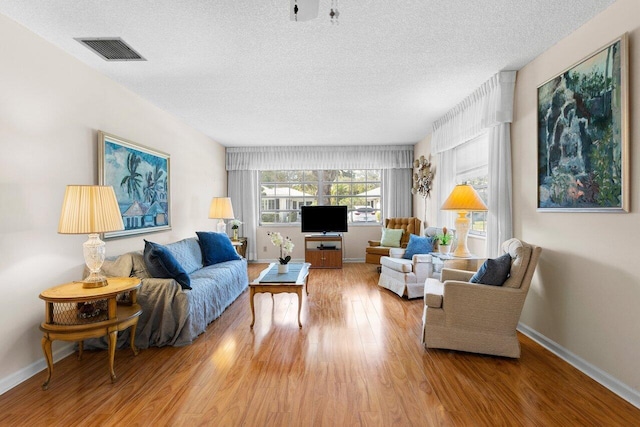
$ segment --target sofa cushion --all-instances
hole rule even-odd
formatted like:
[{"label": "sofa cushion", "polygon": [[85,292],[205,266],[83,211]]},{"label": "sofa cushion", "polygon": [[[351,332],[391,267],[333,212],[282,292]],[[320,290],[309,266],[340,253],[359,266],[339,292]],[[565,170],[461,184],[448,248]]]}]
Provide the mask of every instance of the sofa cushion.
[{"label": "sofa cushion", "polygon": [[167,250],[173,255],[176,260],[188,274],[190,274],[203,267],[202,251],[197,239],[195,237],[191,237],[172,243],[166,245]]},{"label": "sofa cushion", "polygon": [[433,251],[433,241],[431,237],[422,237],[412,234],[410,236],[409,242],[403,256],[403,258],[411,260],[414,254],[428,254]]},{"label": "sofa cushion", "polygon": [[502,286],[507,279],[511,268],[511,256],[507,253],[495,259],[487,259],[476,273],[471,278],[469,282],[496,286]]},{"label": "sofa cushion", "polygon": [[400,243],[404,230],[400,229],[395,229],[383,228],[382,231],[381,246],[390,247],[400,247]]},{"label": "sofa cushion", "polygon": [[198,237],[203,256],[204,266],[208,266],[222,262],[242,259],[239,255],[238,255],[229,238],[226,234],[214,232],[196,232]]},{"label": "sofa cushion", "polygon": [[144,259],[145,264],[148,271],[151,276],[157,278],[171,278],[177,281],[183,289],[191,289],[189,276],[171,253],[165,246],[145,240]]}]

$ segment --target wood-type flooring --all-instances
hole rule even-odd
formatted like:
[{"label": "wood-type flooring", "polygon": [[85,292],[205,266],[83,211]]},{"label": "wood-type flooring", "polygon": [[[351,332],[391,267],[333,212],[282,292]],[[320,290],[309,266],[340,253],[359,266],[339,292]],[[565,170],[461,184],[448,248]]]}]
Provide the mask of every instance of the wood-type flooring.
[{"label": "wood-type flooring", "polygon": [[[425,350],[420,341],[423,299],[405,300],[377,286],[378,275],[373,264],[345,264],[342,270],[310,270],[309,296],[303,296],[302,329],[297,326],[297,299],[295,294],[256,294],[256,323],[253,331],[247,290],[191,346],[144,349],[135,358],[129,348],[116,351],[115,369],[119,380],[112,384],[108,376],[107,351],[87,351],[80,362],[74,354],[56,363],[48,392],[39,388],[46,375],[43,371],[0,396],[0,426],[360,426],[640,426],[639,410],[521,334],[522,357],[518,360],[442,350]],[[249,264],[250,280],[256,277],[266,264]]]}]

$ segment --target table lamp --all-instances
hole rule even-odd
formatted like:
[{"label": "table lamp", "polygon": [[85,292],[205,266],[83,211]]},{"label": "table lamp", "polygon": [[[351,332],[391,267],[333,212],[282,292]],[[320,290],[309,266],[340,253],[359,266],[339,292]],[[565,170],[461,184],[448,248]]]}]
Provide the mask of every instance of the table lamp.
[{"label": "table lamp", "polygon": [[106,253],[106,244],[99,238],[99,233],[122,230],[124,226],[115,193],[111,186],[80,185],[68,185],[66,189],[59,222],[58,233],[63,234],[88,234],[89,238],[83,245],[83,252],[86,265],[91,273],[82,280],[83,288],[94,288],[107,286],[107,280],[100,272]]},{"label": "table lamp", "polygon": [[215,219],[219,219],[219,222],[217,224],[217,232],[222,233],[226,233],[226,225],[223,219],[234,219],[234,214],[232,205],[231,201],[229,197],[214,197],[211,202],[209,214],[209,218]]},{"label": "table lamp", "polygon": [[487,211],[488,209],[474,188],[468,184],[458,184],[453,190],[441,207],[442,210],[453,210],[459,212],[455,222],[455,226],[458,239],[456,248],[453,254],[456,257],[467,258],[472,256],[467,247],[467,237],[470,226],[470,220],[467,215],[469,211]]}]

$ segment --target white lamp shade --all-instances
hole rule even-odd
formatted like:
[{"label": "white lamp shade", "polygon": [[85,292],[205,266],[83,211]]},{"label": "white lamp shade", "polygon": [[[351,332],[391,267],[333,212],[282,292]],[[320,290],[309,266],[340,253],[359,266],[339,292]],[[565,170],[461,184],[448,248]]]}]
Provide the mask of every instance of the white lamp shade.
[{"label": "white lamp shade", "polygon": [[233,219],[235,218],[231,201],[230,197],[214,197],[211,203],[209,213],[209,218],[222,219]]},{"label": "white lamp shade", "polygon": [[476,191],[471,185],[465,184],[458,184],[453,190],[447,199],[446,199],[441,208],[442,210],[471,211],[485,211],[489,210]]},{"label": "white lamp shade", "polygon": [[66,189],[59,222],[58,232],[62,234],[89,234],[123,230],[124,226],[114,190],[111,186],[77,185],[68,185]]}]

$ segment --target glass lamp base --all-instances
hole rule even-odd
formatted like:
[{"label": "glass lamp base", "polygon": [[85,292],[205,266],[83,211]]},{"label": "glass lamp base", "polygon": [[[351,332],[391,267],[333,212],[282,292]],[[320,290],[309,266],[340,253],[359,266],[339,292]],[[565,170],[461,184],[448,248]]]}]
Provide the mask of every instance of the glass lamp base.
[{"label": "glass lamp base", "polygon": [[87,277],[82,280],[83,288],[96,288],[103,287],[108,285],[107,278],[103,275],[92,272]]}]

